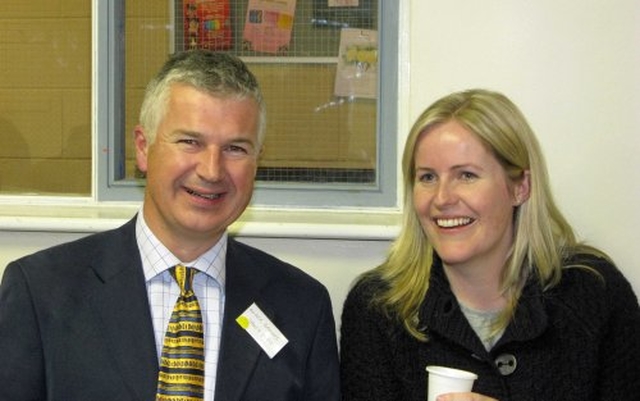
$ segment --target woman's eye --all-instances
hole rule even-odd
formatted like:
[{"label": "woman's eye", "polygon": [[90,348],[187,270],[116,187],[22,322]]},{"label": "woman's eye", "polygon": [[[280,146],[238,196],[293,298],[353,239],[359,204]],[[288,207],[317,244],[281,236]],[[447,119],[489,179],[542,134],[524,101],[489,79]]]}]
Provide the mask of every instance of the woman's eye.
[{"label": "woman's eye", "polygon": [[468,181],[477,178],[477,176],[475,173],[469,172],[462,172],[461,174],[461,178],[464,180]]},{"label": "woman's eye", "polygon": [[436,179],[435,174],[431,173],[424,173],[420,175],[419,176],[418,178],[420,182],[431,182],[435,180]]}]

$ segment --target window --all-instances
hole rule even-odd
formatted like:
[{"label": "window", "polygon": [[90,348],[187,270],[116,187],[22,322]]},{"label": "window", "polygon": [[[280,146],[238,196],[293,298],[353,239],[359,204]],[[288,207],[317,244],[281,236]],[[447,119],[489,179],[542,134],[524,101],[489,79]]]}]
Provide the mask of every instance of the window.
[{"label": "window", "polygon": [[[396,75],[397,65],[398,4],[394,1],[361,0],[344,2],[325,0],[297,0],[291,26],[291,35],[288,46],[274,50],[253,48],[247,43],[245,31],[249,5],[260,1],[229,1],[230,45],[224,44],[221,50],[233,52],[244,59],[259,79],[267,102],[268,122],[264,156],[261,160],[253,205],[258,206],[318,207],[379,207],[396,205],[396,152],[395,139],[397,92]],[[136,172],[131,133],[135,124],[145,85],[166,59],[167,54],[198,43],[189,36],[187,3],[193,2],[195,7],[217,2],[186,0],[150,3],[142,0],[98,2],[98,13],[110,18],[99,19],[97,32],[98,104],[98,199],[103,200],[141,200],[144,181]],[[377,97],[371,98],[334,94],[343,27],[376,32],[378,48]],[[353,6],[331,7],[333,3],[352,3]],[[207,19],[198,21],[203,25],[216,23]]]},{"label": "window", "polygon": [[[200,0],[167,0],[152,2],[141,0],[64,0],[53,2],[46,0],[5,0],[0,3],[0,175],[0,194],[87,198],[99,201],[139,201],[142,197],[144,180],[136,171],[131,137],[146,83],[160,67],[169,53],[189,46],[185,7],[187,2],[208,3]],[[396,139],[398,2],[390,0],[296,0],[288,46],[274,51],[249,47],[244,37],[248,8],[260,0],[229,1],[232,46],[227,49],[243,58],[260,80],[267,101],[268,121],[265,153],[260,164],[253,206],[279,206],[309,208],[333,208],[384,207],[396,205]],[[378,48],[377,97],[336,95],[334,85],[340,58],[342,28],[375,31]]]}]

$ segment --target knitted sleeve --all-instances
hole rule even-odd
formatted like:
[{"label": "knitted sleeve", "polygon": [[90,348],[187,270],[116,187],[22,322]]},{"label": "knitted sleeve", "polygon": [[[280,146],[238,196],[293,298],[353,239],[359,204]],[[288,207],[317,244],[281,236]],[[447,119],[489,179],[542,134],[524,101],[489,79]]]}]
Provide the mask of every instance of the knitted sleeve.
[{"label": "knitted sleeve", "polygon": [[[630,284],[616,267],[606,262],[600,262],[598,268],[604,279],[605,287],[602,296],[605,300],[608,311],[608,320],[604,324],[606,328],[601,344],[599,383],[598,387],[600,392],[599,399],[603,400],[626,399],[640,395],[640,309],[637,298]],[[600,294],[591,294],[596,297]]]},{"label": "knitted sleeve", "polygon": [[401,401],[401,387],[394,375],[392,352],[386,327],[389,325],[389,319],[377,309],[371,305],[370,301],[377,287],[370,282],[365,281],[357,284],[350,292],[343,307],[341,331],[341,382],[344,401]]}]

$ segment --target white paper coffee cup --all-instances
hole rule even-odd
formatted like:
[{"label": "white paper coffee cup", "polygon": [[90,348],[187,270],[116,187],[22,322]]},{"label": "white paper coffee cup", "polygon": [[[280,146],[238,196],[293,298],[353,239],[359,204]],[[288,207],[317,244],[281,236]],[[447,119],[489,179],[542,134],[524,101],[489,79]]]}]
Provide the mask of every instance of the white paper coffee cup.
[{"label": "white paper coffee cup", "polygon": [[470,392],[477,377],[475,373],[447,367],[430,365],[426,367],[428,374],[428,394],[427,401],[435,401],[437,396],[441,394],[456,392]]}]

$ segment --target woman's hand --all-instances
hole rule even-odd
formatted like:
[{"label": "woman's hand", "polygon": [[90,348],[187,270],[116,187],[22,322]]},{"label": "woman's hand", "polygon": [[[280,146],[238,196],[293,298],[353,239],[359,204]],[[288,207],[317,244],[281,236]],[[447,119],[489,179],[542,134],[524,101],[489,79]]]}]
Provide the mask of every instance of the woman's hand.
[{"label": "woman's hand", "polygon": [[452,393],[442,394],[436,397],[436,401],[499,401],[490,397],[475,393],[466,392],[464,393]]}]

